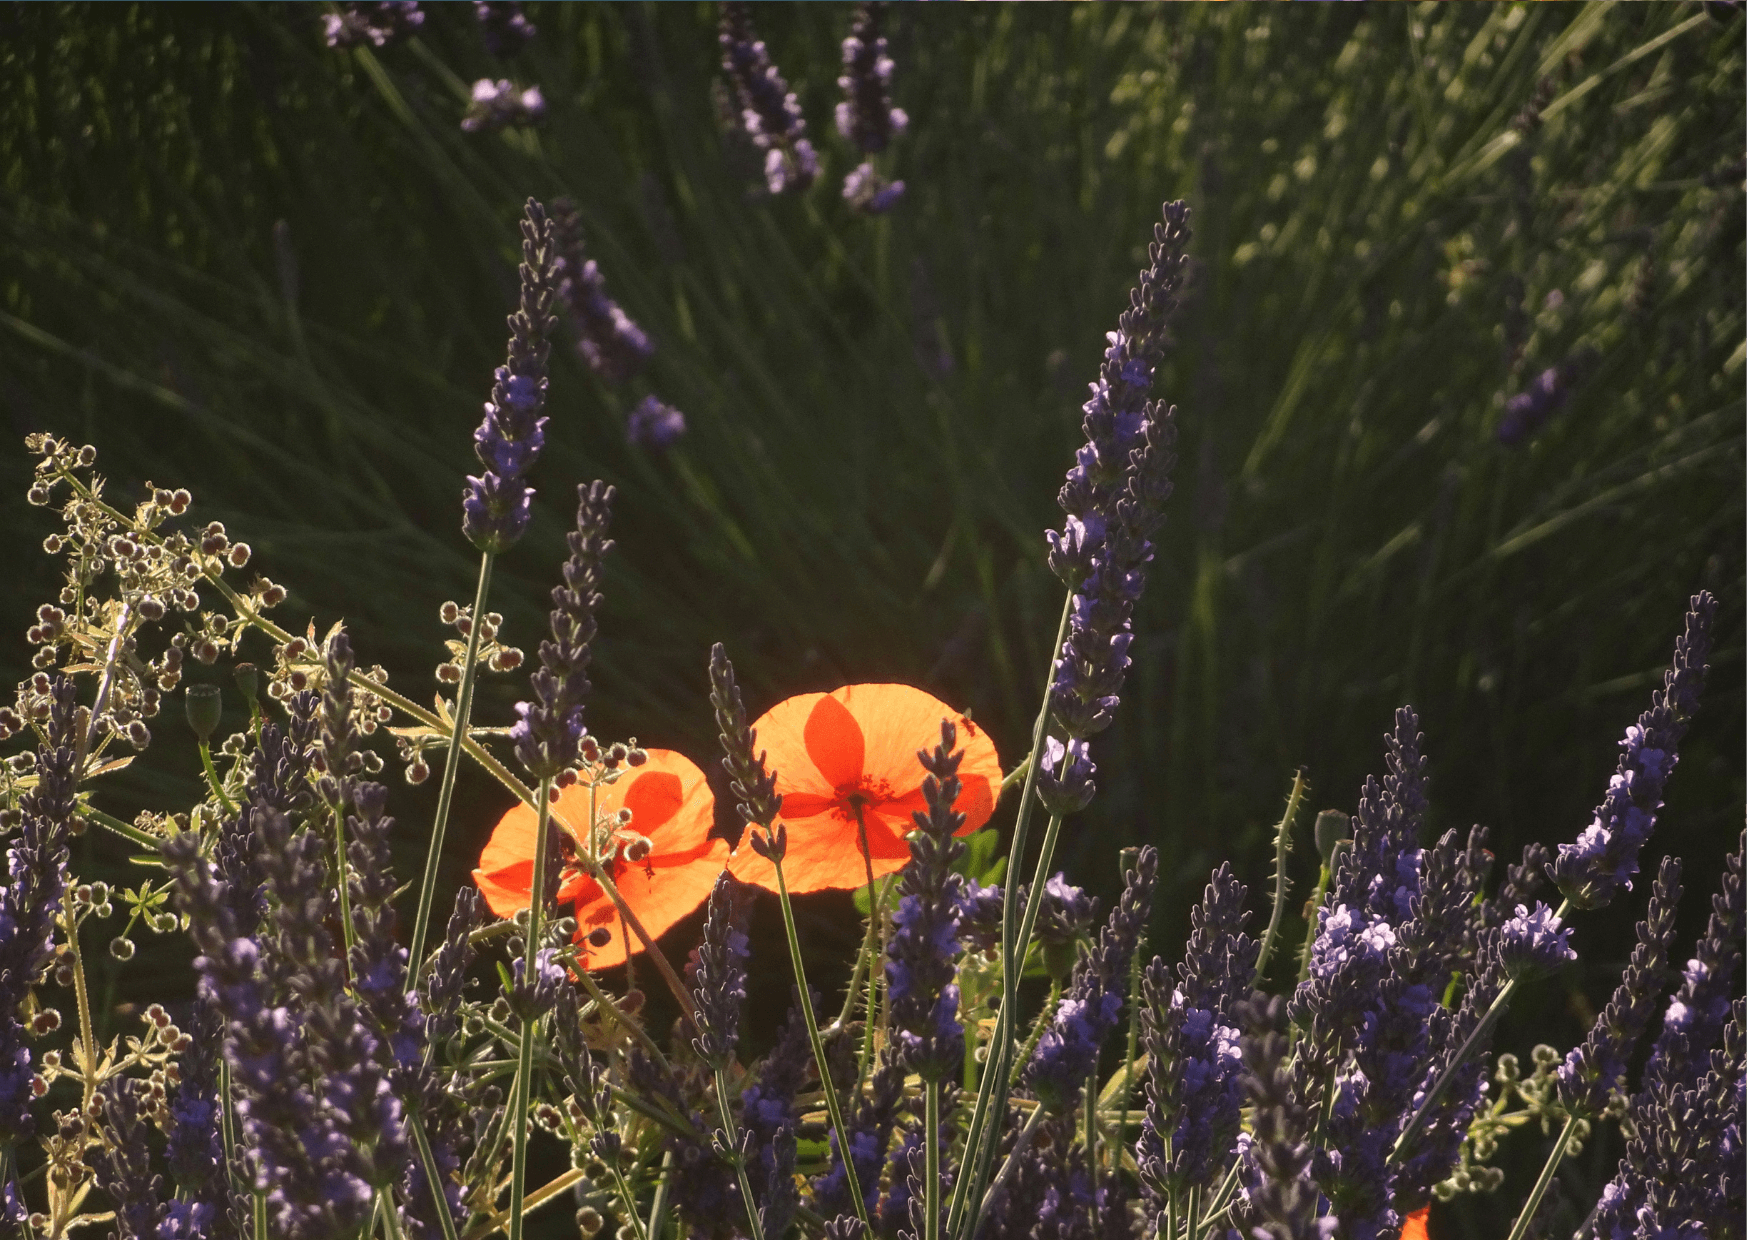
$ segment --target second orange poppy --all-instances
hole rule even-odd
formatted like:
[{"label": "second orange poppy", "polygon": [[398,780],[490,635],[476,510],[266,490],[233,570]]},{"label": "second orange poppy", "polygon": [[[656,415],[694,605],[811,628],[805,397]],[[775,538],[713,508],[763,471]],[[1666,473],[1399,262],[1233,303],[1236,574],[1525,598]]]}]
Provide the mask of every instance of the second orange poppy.
[{"label": "second orange poppy", "polygon": [[[913,828],[912,814],[925,809],[921,786],[926,775],[917,754],[939,744],[942,719],[953,721],[964,756],[958,775],[963,787],[955,806],[966,818],[958,834],[969,834],[989,821],[1003,778],[996,749],[985,731],[925,691],[899,684],[864,684],[786,699],[755,722],[756,749],[764,751],[782,800],[781,819],[787,825],[789,841],[783,876],[793,893],[861,887],[867,878],[858,822],[866,830],[868,853],[875,876],[898,872],[910,856],[905,837]],[[736,878],[775,891],[775,868],[743,842],[729,864]]]}]

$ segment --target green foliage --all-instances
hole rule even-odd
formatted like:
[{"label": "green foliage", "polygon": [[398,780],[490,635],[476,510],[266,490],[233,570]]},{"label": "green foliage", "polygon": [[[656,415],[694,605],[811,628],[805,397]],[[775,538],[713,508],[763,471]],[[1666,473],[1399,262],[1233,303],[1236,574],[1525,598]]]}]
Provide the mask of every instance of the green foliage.
[{"label": "green foliage", "polygon": [[[439,6],[415,41],[376,52],[327,51],[312,7],[14,6],[0,41],[0,391],[14,434],[46,428],[97,445],[123,499],[144,479],[187,486],[292,592],[285,621],[348,619],[360,649],[422,701],[441,601],[466,598],[474,562],[458,533],[460,481],[513,296],[514,219],[524,196],[573,195],[612,291],[660,345],[644,386],[613,391],[558,354],[534,533],[502,564],[495,601],[512,642],[536,641],[576,481],[602,475],[621,488],[591,720],[599,731],[709,754],[704,668],[711,641],[727,641],[756,713],[782,696],[858,680],[907,680],[965,707],[1019,758],[1061,596],[1041,557],[1054,490],[1078,440],[1078,405],[1164,197],[1191,200],[1198,276],[1156,391],[1181,407],[1179,480],[1137,625],[1136,666],[1116,728],[1094,746],[1104,791],[1064,844],[1071,872],[1105,877],[1109,849],[1144,837],[1162,846],[1171,937],[1213,859],[1261,874],[1284,772],[1306,762],[1319,804],[1349,805],[1395,704],[1413,700],[1427,723],[1438,823],[1491,822],[1498,851],[1571,836],[1600,795],[1619,730],[1641,709],[1694,587],[1724,598],[1714,685],[1674,786],[1667,847],[1712,865],[1719,826],[1742,804],[1742,30],[1690,6],[1416,5],[904,8],[894,14],[895,95],[913,119],[892,157],[909,193],[891,217],[860,219],[836,195],[852,157],[829,124],[847,5],[766,8],[763,34],[801,96],[825,168],[811,195],[771,201],[713,104],[714,11],[707,6],[530,6],[541,33],[512,70],[552,105],[542,128],[487,137],[458,130],[468,80],[513,71],[487,60],[465,6]],[[0,520],[11,544],[0,627],[18,632],[54,585],[28,547],[45,531],[22,502],[22,456],[0,457]],[[1584,349],[1595,359],[1547,428],[1516,449],[1496,441],[1504,399]],[[649,389],[686,412],[689,435],[665,457],[626,446],[623,415]],[[503,722],[519,678],[483,685],[480,722]],[[457,882],[493,808],[477,802],[449,874]]]}]

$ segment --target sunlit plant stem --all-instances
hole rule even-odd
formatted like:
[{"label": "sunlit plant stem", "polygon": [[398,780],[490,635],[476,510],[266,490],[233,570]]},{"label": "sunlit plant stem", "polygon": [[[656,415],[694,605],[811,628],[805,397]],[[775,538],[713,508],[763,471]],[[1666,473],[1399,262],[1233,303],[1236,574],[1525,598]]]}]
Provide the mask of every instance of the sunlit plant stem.
[{"label": "sunlit plant stem", "polygon": [[[494,564],[494,554],[488,551],[482,554],[454,718],[450,742],[445,751],[437,806],[421,885],[410,950],[409,987],[416,982],[430,925],[447,821],[451,808],[461,752],[467,739],[483,629],[483,616]],[[545,800],[543,796],[537,810],[545,823]]]},{"label": "sunlit plant stem", "polygon": [[[533,1055],[539,1021],[538,1015],[524,1019],[518,1050],[518,1061],[509,1114],[512,1124],[512,1165],[510,1217],[508,1229],[509,1240],[522,1240],[526,1185],[528,1129],[533,1077]],[[524,990],[532,997],[538,985],[541,920],[545,899],[547,848],[546,838],[550,825],[549,812],[552,776],[542,778],[539,787],[539,804],[522,978]],[[469,645],[479,631],[477,611]]]}]

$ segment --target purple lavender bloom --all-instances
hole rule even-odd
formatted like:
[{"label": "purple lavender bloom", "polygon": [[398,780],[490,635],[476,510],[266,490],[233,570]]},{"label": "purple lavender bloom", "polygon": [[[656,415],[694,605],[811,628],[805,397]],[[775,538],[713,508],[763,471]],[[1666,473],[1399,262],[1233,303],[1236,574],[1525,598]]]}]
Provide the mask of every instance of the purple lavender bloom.
[{"label": "purple lavender bloom", "polygon": [[344,48],[366,44],[376,48],[381,48],[397,42],[418,30],[426,19],[417,0],[378,0],[378,2],[342,3],[339,12],[323,15],[325,40],[330,48]]},{"label": "purple lavender bloom", "polygon": [[921,787],[928,812],[912,814],[917,830],[910,840],[910,857],[899,879],[900,904],[894,916],[895,930],[888,944],[886,972],[895,1060],[927,1082],[950,1076],[958,1070],[964,1055],[964,1031],[958,1019],[959,991],[953,980],[960,955],[958,893],[960,878],[950,869],[966,849],[953,835],[965,818],[952,807],[962,787],[956,775],[964,752],[955,753],[956,725],[943,719],[940,742],[933,752],[918,753],[927,774]]},{"label": "purple lavender bloom", "polygon": [[1073,590],[1069,631],[1054,668],[1050,699],[1053,717],[1068,736],[1082,739],[1110,724],[1129,662],[1130,616],[1143,588],[1145,564],[1153,557],[1149,537],[1160,521],[1158,509],[1169,494],[1175,410],[1147,400],[1155,367],[1166,345],[1166,322],[1177,303],[1186,266],[1188,208],[1179,202],[1166,204],[1149,251],[1150,262],[1109,340],[1099,378],[1084,409],[1083,429],[1088,437],[1058,497],[1067,519],[1062,533],[1048,532],[1050,568]]},{"label": "purple lavender bloom", "polygon": [[469,104],[459,125],[466,132],[495,132],[511,125],[522,126],[531,125],[544,117],[546,106],[542,92],[538,86],[519,89],[506,79],[480,78],[471,88]]},{"label": "purple lavender bloom", "polygon": [[817,156],[805,135],[806,125],[796,97],[770,59],[765,43],[755,36],[747,3],[723,3],[719,40],[723,53],[723,67],[736,93],[744,128],[756,147],[765,152],[764,171],[769,192],[775,195],[790,189],[805,190],[818,175]]},{"label": "purple lavender bloom", "polygon": [[114,1206],[117,1240],[156,1240],[159,1221],[166,1211],[160,1201],[163,1180],[151,1171],[150,1148],[147,1141],[149,1125],[143,1113],[140,1098],[141,1084],[130,1078],[116,1076],[102,1086],[96,1100],[109,1141],[88,1155],[97,1184]]},{"label": "purple lavender bloom", "polygon": [[751,1085],[741,1092],[741,1122],[754,1152],[748,1171],[754,1183],[768,1182],[778,1169],[776,1143],[783,1130],[793,1130],[800,1118],[794,1101],[815,1068],[804,1019],[798,1003],[794,1006],[774,1048],[766,1057]]},{"label": "purple lavender bloom", "polygon": [[1507,399],[1504,413],[1496,433],[1500,444],[1509,447],[1518,446],[1543,426],[1553,414],[1564,406],[1568,397],[1567,378],[1560,367],[1551,367],[1540,373],[1525,390]]},{"label": "purple lavender bloom", "polygon": [[702,1059],[714,1068],[725,1068],[732,1059],[738,1042],[739,1024],[746,997],[746,962],[750,951],[744,924],[751,907],[735,879],[725,870],[719,877],[709,897],[701,944],[692,953],[687,968],[699,1030],[695,1045]]},{"label": "purple lavender bloom", "polygon": [[1537,902],[1533,911],[1519,905],[1515,916],[1505,922],[1500,929],[1501,960],[1508,974],[1515,977],[1531,971],[1549,971],[1578,958],[1568,941],[1570,930],[1562,925],[1561,919],[1543,903]]},{"label": "purple lavender bloom", "polygon": [[1740,1126],[1744,1065],[1744,1001],[1738,998],[1722,1031],[1722,1046],[1711,1053],[1708,1066],[1689,1083],[1652,1079],[1630,1104],[1631,1134],[1614,1180],[1605,1189],[1596,1209],[1594,1234],[1602,1240],[1644,1237],[1684,1239],[1736,1234],[1739,1229],[1743,1174],[1740,1150]]},{"label": "purple lavender bloom", "polygon": [[1568,1053],[1557,1074],[1560,1103],[1575,1114],[1595,1116],[1603,1110],[1612,1091],[1624,1085],[1629,1057],[1649,1023],[1661,985],[1673,933],[1675,908],[1680,896],[1680,862],[1665,857],[1643,920],[1636,926],[1637,942],[1623,978],[1603,1012],[1599,1015],[1585,1042]]},{"label": "purple lavender bloom", "polygon": [[1352,846],[1340,855],[1332,875],[1328,905],[1346,904],[1356,912],[1380,919],[1392,929],[1410,919],[1412,900],[1420,888],[1421,850],[1415,845],[1427,805],[1425,786],[1425,759],[1420,750],[1422,738],[1414,709],[1405,706],[1396,711],[1393,731],[1386,736],[1386,776],[1382,782],[1368,776],[1352,825]]},{"label": "purple lavender bloom", "polygon": [[1730,1014],[1735,978],[1743,960],[1742,933],[1744,905],[1742,873],[1747,832],[1739,836],[1737,852],[1727,858],[1720,891],[1714,894],[1707,929],[1696,945],[1694,957],[1687,962],[1680,984],[1665,1010],[1663,1023],[1646,1068],[1646,1081],[1686,1082],[1696,1075],[1708,1049],[1715,1045]]},{"label": "purple lavender bloom", "polygon": [[576,761],[579,743],[584,735],[583,705],[591,688],[587,673],[596,626],[594,614],[601,601],[599,593],[604,558],[614,544],[606,537],[614,489],[599,481],[579,487],[576,529],[566,537],[571,553],[563,568],[564,584],[552,590],[551,638],[540,642],[540,666],[530,676],[533,699],[515,705],[517,720],[510,733],[519,760],[538,779],[553,777]]},{"label": "purple lavender bloom", "polygon": [[[477,889],[469,885],[460,888],[443,939],[430,958],[431,962],[420,978],[418,1007],[424,1019],[425,1061],[417,1072],[408,1074],[412,1086],[403,1092],[407,1112],[423,1125],[442,1183],[440,1192],[458,1232],[467,1215],[460,1184],[453,1177],[461,1166],[469,1110],[443,1083],[431,1064],[446,1061],[444,1052],[460,1026],[460,1005],[468,968],[474,956],[470,935],[484,920],[485,904]],[[422,1159],[411,1159],[401,1185],[408,1230],[415,1240],[428,1240],[444,1234],[437,1213],[440,1204],[430,1188]]]},{"label": "purple lavender bloom", "polygon": [[[959,917],[961,937],[968,949],[986,952],[994,950],[1000,942],[1004,892],[1000,884],[981,885],[975,879],[965,878],[961,884],[959,894]],[[1043,905],[1040,906],[1040,921],[1043,915]]]},{"label": "purple lavender bloom", "polygon": [[[890,104],[890,88],[893,65],[882,29],[886,4],[873,2],[857,5],[850,34],[841,45],[845,73],[837,79],[845,98],[836,105],[835,116],[839,133],[865,155],[879,154],[909,126],[905,111]],[[890,181],[876,173],[871,160],[865,160],[846,177],[842,196],[856,208],[878,215],[890,209],[904,193],[903,181]]]},{"label": "purple lavender bloom", "polygon": [[[903,1095],[904,1067],[890,1054],[883,1053],[879,1067],[872,1075],[867,1096],[859,1103],[856,1116],[848,1125],[849,1140],[858,1183],[863,1189],[866,1207],[871,1213],[877,1208],[881,1168],[886,1159]],[[828,1134],[830,1153],[827,1173],[813,1181],[813,1210],[827,1217],[853,1212],[842,1155],[835,1130]]]},{"label": "purple lavender bloom", "polygon": [[179,1057],[180,1079],[169,1105],[169,1122],[166,1126],[166,1161],[184,1196],[195,1203],[205,1203],[213,1213],[223,1214],[228,1193],[224,1170],[229,1154],[223,1148],[218,1095],[218,1064],[222,1056],[222,1023],[218,1012],[209,1001],[197,1000],[189,1026],[190,1043],[187,1053]]},{"label": "purple lavender bloom", "polygon": [[537,34],[537,28],[524,14],[522,4],[511,0],[474,0],[475,11],[487,49],[495,57],[506,58],[515,54]]},{"label": "purple lavender bloom", "polygon": [[1092,778],[1096,771],[1084,739],[1070,738],[1066,743],[1048,735],[1044,743],[1044,752],[1037,775],[1036,790],[1040,801],[1051,814],[1065,815],[1079,811],[1089,803],[1097,789]]},{"label": "purple lavender bloom", "polygon": [[590,369],[608,383],[621,384],[639,372],[655,353],[651,338],[607,294],[605,280],[595,260],[584,257],[580,214],[574,202],[562,197],[553,203],[552,218],[557,257],[555,263],[558,299],[572,319],[577,335],[575,349]]},{"label": "purple lavender bloom", "polygon": [[1551,871],[1563,895],[1578,909],[1603,908],[1623,888],[1630,889],[1632,876],[1638,872],[1638,852],[1653,829],[1665,782],[1677,763],[1676,749],[1699,705],[1717,600],[1704,590],[1691,599],[1684,626],[1662,688],[1653,694],[1651,706],[1627,732],[1621,744],[1623,752],[1602,805],[1574,843],[1561,845]]},{"label": "purple lavender bloom", "polygon": [[1157,851],[1150,846],[1141,848],[1135,866],[1125,877],[1125,888],[1092,950],[1077,962],[1068,988],[1025,1069],[1025,1080],[1043,1105],[1057,1113],[1073,1109],[1090,1074],[1095,1070],[1100,1049],[1122,1015],[1129,963],[1149,914],[1158,861]]},{"label": "purple lavender bloom", "polygon": [[1246,889],[1223,863],[1212,875],[1201,905],[1191,910],[1192,928],[1174,990],[1156,961],[1145,977],[1143,1021],[1149,1037],[1149,1106],[1138,1150],[1144,1185],[1155,1202],[1210,1185],[1239,1130],[1241,1052],[1233,1007],[1249,995],[1260,943],[1244,932]]},{"label": "purple lavender bloom", "polygon": [[464,499],[463,533],[483,552],[502,552],[520,539],[529,521],[533,488],[524,481],[544,446],[547,419],[540,414],[545,402],[555,255],[551,225],[539,203],[529,198],[521,227],[523,235],[520,306],[509,319],[511,334],[506,365],[495,371],[492,399],[485,406],[485,419],[474,434],[476,452],[485,469],[480,477],[468,476]]},{"label": "purple lavender bloom", "polygon": [[71,679],[56,676],[51,683],[45,737],[36,754],[37,784],[18,800],[21,823],[15,843],[7,850],[7,882],[0,889],[0,1139],[9,1144],[35,1132],[29,1107],[33,1097],[32,1056],[17,1015],[31,987],[50,960],[54,920],[64,900],[69,833],[75,809],[77,784],[76,748],[79,737],[77,689]]},{"label": "purple lavender bloom", "polygon": [[1252,1131],[1239,1139],[1245,1180],[1241,1198],[1235,1205],[1234,1221],[1252,1224],[1246,1234],[1262,1240],[1330,1240],[1340,1224],[1332,1214],[1319,1217],[1320,1195],[1309,1173],[1311,1157],[1308,1139],[1313,1121],[1293,1087],[1293,1073],[1285,1066],[1288,1044],[1283,1032],[1285,1004],[1279,997],[1265,1000],[1260,994],[1234,1011],[1245,1030],[1241,1045],[1244,1090],[1254,1104]]},{"label": "purple lavender bloom", "polygon": [[661,451],[673,445],[686,432],[686,422],[682,413],[653,395],[646,395],[627,417],[626,433],[629,443],[646,450]]}]

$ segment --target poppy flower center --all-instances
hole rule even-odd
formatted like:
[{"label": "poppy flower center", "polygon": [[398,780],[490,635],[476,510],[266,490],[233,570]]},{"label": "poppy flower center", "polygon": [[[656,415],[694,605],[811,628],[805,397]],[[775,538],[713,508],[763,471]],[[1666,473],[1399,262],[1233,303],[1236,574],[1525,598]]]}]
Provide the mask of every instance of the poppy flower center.
[{"label": "poppy flower center", "polygon": [[836,789],[836,798],[832,806],[835,816],[848,823],[854,823],[863,809],[894,799],[894,791],[888,780],[864,774],[852,783],[841,785]]}]

